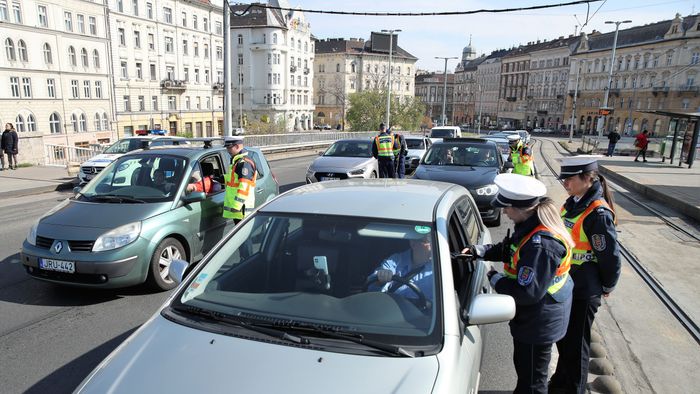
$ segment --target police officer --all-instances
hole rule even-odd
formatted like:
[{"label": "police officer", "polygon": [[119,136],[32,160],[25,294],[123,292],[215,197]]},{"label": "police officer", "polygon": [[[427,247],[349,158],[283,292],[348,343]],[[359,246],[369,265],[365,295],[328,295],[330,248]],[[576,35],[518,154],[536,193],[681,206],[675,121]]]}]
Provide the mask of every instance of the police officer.
[{"label": "police officer", "polygon": [[601,304],[601,295],[607,297],[613,290],[620,276],[621,264],[615,226],[615,216],[612,196],[605,179],[597,173],[597,156],[586,155],[561,158],[561,178],[564,182],[564,186],[569,196],[561,210],[561,216],[575,243],[572,256],[571,276],[575,282],[570,320],[566,336],[557,343],[559,358],[556,370],[550,381],[550,392],[571,393],[585,393],[586,389],[589,361],[591,327],[596,313]]},{"label": "police officer", "polygon": [[[534,178],[511,174],[500,174],[494,179],[499,191],[492,204],[503,208],[505,213],[515,224],[513,235],[505,238],[501,243],[494,245],[475,245],[472,252],[485,260],[504,262],[504,273],[499,273],[492,269],[488,274],[491,285],[498,293],[512,296],[516,304],[516,314],[510,325],[514,348],[513,360],[517,376],[516,393],[546,393],[548,365],[550,361],[552,344],[564,337],[568,323],[573,283],[568,273],[573,241],[559,217],[557,208],[551,199],[544,197],[547,191],[544,184]],[[468,247],[463,253],[470,252]]]},{"label": "police officer", "polygon": [[248,156],[248,152],[244,147],[243,136],[225,137],[224,145],[231,157],[231,162],[229,170],[224,176],[226,184],[223,212],[223,217],[231,219],[237,224],[244,218],[246,208],[251,209],[255,207],[255,187],[257,175],[256,166],[253,160]]},{"label": "police officer", "polygon": [[391,127],[386,131],[390,134],[393,134],[395,139],[398,140],[399,147],[399,152],[395,159],[395,177],[401,179],[405,178],[405,159],[408,153],[408,149],[407,144],[405,138],[402,134],[393,132]]},{"label": "police officer", "polygon": [[529,147],[523,144],[519,135],[509,135],[508,138],[510,149],[510,155],[509,160],[513,163],[514,167],[512,173],[521,175],[534,176],[534,161],[531,150]]},{"label": "police officer", "polygon": [[385,126],[382,122],[379,127],[380,131],[379,135],[375,137],[374,145],[372,143],[372,156],[378,160],[379,178],[394,178],[395,176],[394,158],[398,153],[400,149],[398,142],[392,135],[386,132]]}]

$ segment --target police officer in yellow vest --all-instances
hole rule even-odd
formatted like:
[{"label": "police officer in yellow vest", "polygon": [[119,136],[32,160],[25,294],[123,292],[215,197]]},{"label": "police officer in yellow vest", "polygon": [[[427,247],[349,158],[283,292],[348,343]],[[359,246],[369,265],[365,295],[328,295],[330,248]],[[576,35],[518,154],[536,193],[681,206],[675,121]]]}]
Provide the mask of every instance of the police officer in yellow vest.
[{"label": "police officer in yellow vest", "polygon": [[242,136],[225,137],[224,145],[231,157],[231,164],[229,170],[224,176],[226,184],[223,212],[223,217],[232,219],[236,223],[240,222],[244,217],[247,209],[252,210],[255,206],[255,186],[257,175],[256,166],[253,160],[249,158],[247,150],[245,150]]},{"label": "police officer in yellow vest", "polygon": [[[512,296],[516,304],[516,314],[510,325],[514,349],[513,360],[518,379],[514,393],[547,393],[547,375],[551,354],[552,344],[564,337],[568,323],[572,296],[573,283],[568,274],[573,241],[559,217],[557,208],[551,199],[545,196],[547,191],[545,185],[537,179],[513,174],[498,174],[494,181],[500,190],[492,204],[504,208],[504,212],[515,224],[513,235],[505,238],[502,242],[495,245],[474,245],[472,253],[489,261],[500,261],[504,263],[504,273],[499,273],[492,269],[488,274],[492,286],[498,293]],[[470,252],[468,247],[463,253]]]},{"label": "police officer in yellow vest", "polygon": [[607,297],[616,285],[620,276],[621,264],[615,226],[614,202],[606,181],[597,171],[597,161],[600,156],[583,155],[562,158],[560,178],[564,181],[564,186],[570,196],[561,208],[561,216],[575,243],[572,258],[571,275],[575,283],[570,321],[566,337],[557,343],[559,358],[556,370],[550,381],[550,393],[585,393],[587,388],[591,327],[596,313],[601,304],[601,295]]},{"label": "police officer in yellow vest", "polygon": [[523,144],[519,135],[509,135],[508,138],[510,149],[510,155],[509,160],[513,163],[514,167],[512,173],[521,175],[534,176],[534,161],[531,150],[529,147]]},{"label": "police officer in yellow vest", "polygon": [[399,140],[385,130],[385,126],[382,122],[379,127],[380,131],[379,135],[375,137],[374,142],[372,145],[372,154],[374,158],[378,160],[379,178],[395,178],[395,168],[394,161],[400,153],[401,147],[399,143]]}]

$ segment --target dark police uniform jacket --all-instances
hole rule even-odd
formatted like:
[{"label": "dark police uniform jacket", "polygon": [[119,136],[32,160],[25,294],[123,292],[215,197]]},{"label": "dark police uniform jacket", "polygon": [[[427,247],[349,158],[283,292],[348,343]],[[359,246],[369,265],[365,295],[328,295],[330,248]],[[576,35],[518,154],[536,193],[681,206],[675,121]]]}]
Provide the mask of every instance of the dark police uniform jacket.
[{"label": "dark police uniform jacket", "polygon": [[[575,299],[583,299],[611,292],[616,285],[621,271],[621,263],[616,231],[612,212],[605,208],[599,207],[592,212],[585,218],[582,228],[590,241],[594,235],[605,241],[594,244],[592,251],[598,262],[586,262],[580,265],[572,264],[570,272],[575,284],[573,295]],[[587,208],[590,203],[598,199],[603,199],[602,184],[596,180],[586,194],[577,202],[572,196],[566,200],[564,207],[567,211],[565,217],[571,218],[579,215]]]},{"label": "dark police uniform jacket", "polygon": [[[511,279],[504,277],[496,282],[495,289],[498,293],[512,296],[516,304],[516,313],[510,324],[511,334],[517,341],[530,344],[546,344],[553,343],[564,337],[568,325],[571,306],[573,282],[570,280],[553,296],[546,291],[550,285],[560,263],[567,253],[565,246],[558,240],[550,235],[538,231],[520,250],[520,259],[518,263],[518,279]],[[484,260],[510,262],[510,244],[517,244],[540,224],[536,214],[523,222],[516,224],[512,237],[498,244],[485,246]],[[524,272],[528,274],[526,280],[520,275]]]}]

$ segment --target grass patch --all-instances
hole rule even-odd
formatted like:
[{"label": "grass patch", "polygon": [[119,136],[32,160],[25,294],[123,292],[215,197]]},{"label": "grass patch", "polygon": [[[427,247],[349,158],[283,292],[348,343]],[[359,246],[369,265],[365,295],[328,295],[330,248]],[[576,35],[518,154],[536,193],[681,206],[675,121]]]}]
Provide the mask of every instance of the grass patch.
[{"label": "grass patch", "polygon": [[29,163],[19,163],[17,166],[17,167],[22,168],[33,167],[33,164]]}]

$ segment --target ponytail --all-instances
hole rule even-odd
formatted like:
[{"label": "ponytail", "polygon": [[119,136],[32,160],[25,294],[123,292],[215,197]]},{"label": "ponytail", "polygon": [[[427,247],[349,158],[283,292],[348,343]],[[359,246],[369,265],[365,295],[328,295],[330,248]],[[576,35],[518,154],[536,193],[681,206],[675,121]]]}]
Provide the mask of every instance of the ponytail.
[{"label": "ponytail", "polygon": [[540,199],[539,204],[535,207],[540,223],[549,229],[553,233],[562,239],[570,247],[575,247],[575,242],[566,228],[561,218],[558,207],[554,203],[552,199],[548,197],[544,197]]},{"label": "ponytail", "polygon": [[603,191],[603,196],[605,200],[609,206],[612,212],[615,213],[615,209],[613,195],[608,185],[607,181],[602,175],[598,174],[597,175],[599,180],[601,184]]}]

